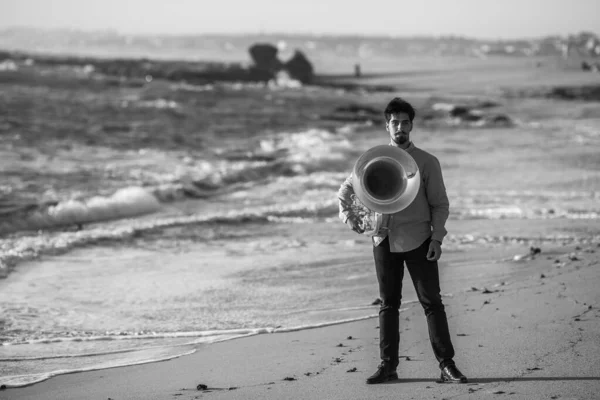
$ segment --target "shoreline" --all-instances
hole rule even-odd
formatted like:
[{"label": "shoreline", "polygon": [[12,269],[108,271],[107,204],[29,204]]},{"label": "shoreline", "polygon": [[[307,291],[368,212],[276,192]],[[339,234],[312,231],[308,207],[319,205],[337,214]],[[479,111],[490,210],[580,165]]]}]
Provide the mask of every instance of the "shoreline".
[{"label": "shoreline", "polygon": [[[263,398],[268,399],[337,398],[388,398],[391,394],[407,398],[438,398],[466,395],[516,399],[578,398],[585,399],[594,398],[600,387],[600,375],[591,371],[600,371],[600,350],[597,346],[600,329],[600,298],[596,289],[600,277],[599,262],[600,244],[596,243],[584,247],[555,245],[533,259],[504,263],[527,268],[520,279],[491,286],[459,291],[445,301],[458,367],[471,379],[467,385],[437,385],[437,365],[428,342],[424,316],[418,304],[411,305],[401,316],[401,352],[400,381],[382,385],[366,385],[364,381],[378,365],[378,321],[373,318],[318,328],[267,335],[256,335],[198,347],[194,354],[162,362],[58,376],[28,387],[0,391],[0,398],[23,399],[70,399],[110,397],[116,399],[218,398],[232,399]],[[200,384],[208,386],[203,390],[195,389]]]}]

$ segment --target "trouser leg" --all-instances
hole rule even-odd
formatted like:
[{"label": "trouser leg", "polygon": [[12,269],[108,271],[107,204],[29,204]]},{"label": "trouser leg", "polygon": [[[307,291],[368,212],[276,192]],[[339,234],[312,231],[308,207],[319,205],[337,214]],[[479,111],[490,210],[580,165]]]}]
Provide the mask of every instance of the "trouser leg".
[{"label": "trouser leg", "polygon": [[399,349],[399,310],[401,301],[402,283],[404,271],[404,262],[402,257],[402,253],[391,253],[389,247],[389,241],[387,238],[373,249],[376,271],[379,287],[380,298],[382,302],[379,312],[380,336],[380,356],[382,361],[394,368],[398,367]]},{"label": "trouser leg", "polygon": [[405,261],[416,291],[419,300],[424,310],[427,320],[429,335],[434,354],[441,368],[454,363],[453,358],[455,354],[453,346],[451,341],[445,309],[442,301],[439,278],[438,262],[427,261],[426,256],[430,241],[428,238],[418,249],[405,253]]}]

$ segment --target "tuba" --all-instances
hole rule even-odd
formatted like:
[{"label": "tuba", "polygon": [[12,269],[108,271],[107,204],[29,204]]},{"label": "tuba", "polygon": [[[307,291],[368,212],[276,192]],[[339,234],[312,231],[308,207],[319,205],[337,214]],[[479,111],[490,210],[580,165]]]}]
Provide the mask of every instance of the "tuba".
[{"label": "tuba", "polygon": [[386,145],[379,145],[368,150],[359,157],[355,163],[353,170],[352,184],[355,193],[352,197],[351,213],[358,221],[366,236],[374,236],[382,233],[387,227],[383,227],[383,214],[392,214],[407,208],[414,200],[419,190],[421,178],[417,164],[407,151],[394,146]]}]

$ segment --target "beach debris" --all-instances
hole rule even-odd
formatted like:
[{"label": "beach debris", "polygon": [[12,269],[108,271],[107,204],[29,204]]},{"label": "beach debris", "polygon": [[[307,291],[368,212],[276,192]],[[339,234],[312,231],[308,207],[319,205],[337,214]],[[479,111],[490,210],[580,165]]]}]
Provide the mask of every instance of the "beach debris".
[{"label": "beach debris", "polygon": [[379,298],[375,299],[371,304],[372,305],[378,305],[382,304],[382,300]]},{"label": "beach debris", "polygon": [[458,333],[457,336],[469,336],[466,334],[462,333]]},{"label": "beach debris", "polygon": [[501,390],[496,390],[498,391],[493,391],[492,394],[502,394],[507,393]]},{"label": "beach debris", "polygon": [[294,381],[297,379],[293,377],[286,377],[282,380],[287,381]]},{"label": "beach debris", "polygon": [[541,279],[546,278],[546,276],[542,273],[540,276]]},{"label": "beach debris", "polygon": [[340,343],[335,347],[346,347],[341,343]]},{"label": "beach debris", "polygon": [[342,361],[342,359],[338,357],[337,357],[333,360],[337,363],[341,363]]},{"label": "beach debris", "polygon": [[198,384],[196,387],[197,390],[207,390],[208,388],[208,386],[204,384]]},{"label": "beach debris", "polygon": [[354,338],[352,336],[348,336],[347,339],[347,340],[351,340]]},{"label": "beach debris", "polygon": [[573,253],[572,253],[568,255],[568,259],[571,261],[579,261],[580,259]]},{"label": "beach debris", "polygon": [[484,287],[484,291],[483,289],[482,294],[488,294],[497,292],[497,290],[490,290]]},{"label": "beach debris", "polygon": [[310,376],[313,374],[311,372],[307,372],[303,374],[306,376]]},{"label": "beach debris", "polygon": [[541,253],[541,249],[538,247],[532,247],[534,246],[530,247],[530,255],[533,256],[534,256]]},{"label": "beach debris", "polygon": [[485,300],[483,303],[483,305],[490,304],[491,302],[491,300],[487,299],[489,300]]},{"label": "beach debris", "polygon": [[357,369],[358,368],[354,367],[346,371],[349,373],[358,371],[357,370]]},{"label": "beach debris", "polygon": [[527,368],[528,371],[542,370],[543,369],[538,367],[535,367],[531,368]]},{"label": "beach debris", "polygon": [[480,290],[476,287],[471,287],[471,288],[466,291],[478,291]]},{"label": "beach debris", "polygon": [[405,359],[407,361],[411,361],[411,360],[410,356],[406,356]]}]

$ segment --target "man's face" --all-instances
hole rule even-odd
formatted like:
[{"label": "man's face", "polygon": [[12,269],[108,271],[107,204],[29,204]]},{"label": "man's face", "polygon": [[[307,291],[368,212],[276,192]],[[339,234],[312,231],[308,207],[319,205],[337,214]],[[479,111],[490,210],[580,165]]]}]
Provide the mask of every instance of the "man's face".
[{"label": "man's face", "polygon": [[389,132],[391,140],[402,147],[407,147],[410,141],[410,133],[412,129],[412,124],[407,113],[403,112],[398,113],[393,113],[390,118],[386,126],[386,130]]}]

